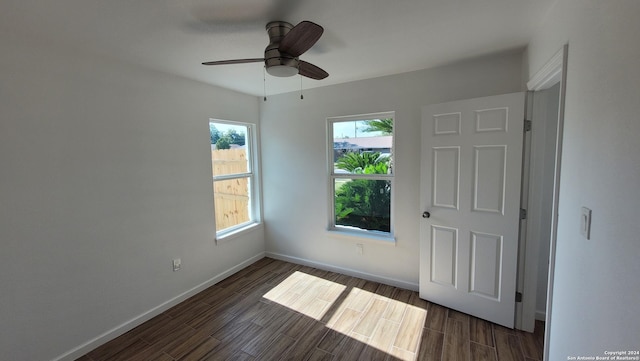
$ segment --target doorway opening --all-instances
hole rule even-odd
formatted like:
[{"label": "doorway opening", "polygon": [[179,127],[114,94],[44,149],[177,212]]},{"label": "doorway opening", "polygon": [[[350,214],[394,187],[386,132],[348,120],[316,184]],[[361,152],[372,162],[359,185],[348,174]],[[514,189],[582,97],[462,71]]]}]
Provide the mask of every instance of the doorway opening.
[{"label": "doorway opening", "polygon": [[[534,95],[532,120],[532,130],[535,130],[536,115],[534,108],[538,107],[538,137],[532,140],[531,145],[538,148],[531,150],[539,166],[532,164],[527,193],[533,207],[529,213],[526,230],[526,242],[520,246],[525,253],[519,271],[523,272],[522,286],[523,294],[523,301],[516,315],[516,325],[521,329],[533,328],[535,317],[545,319],[544,345],[544,360],[548,360],[552,308],[553,302],[553,287],[557,233],[558,198],[559,192],[566,88],[568,44],[565,44],[539,71],[530,78],[527,87]],[[540,313],[540,305],[545,302],[544,314]],[[541,176],[536,171],[543,172]]]}]

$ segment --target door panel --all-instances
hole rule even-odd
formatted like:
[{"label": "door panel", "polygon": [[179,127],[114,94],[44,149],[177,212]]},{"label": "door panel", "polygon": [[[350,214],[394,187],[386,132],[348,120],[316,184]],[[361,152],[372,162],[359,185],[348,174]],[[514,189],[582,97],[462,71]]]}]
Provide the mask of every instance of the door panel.
[{"label": "door panel", "polygon": [[433,205],[446,208],[458,209],[459,175],[459,159],[460,147],[439,147],[433,149],[433,186],[432,190],[433,198]]},{"label": "door panel", "polygon": [[496,300],[500,299],[500,286],[502,243],[503,236],[487,234],[471,231],[471,256],[470,279],[470,292],[475,294],[484,296]]},{"label": "door panel", "polygon": [[421,226],[420,269],[420,297],[439,304],[512,328],[514,320],[520,197],[524,106],[524,92],[426,106],[422,108],[421,210],[430,212],[431,217],[423,220]]},{"label": "door panel", "polygon": [[504,214],[505,170],[506,146],[498,145],[496,146],[474,146],[474,155],[473,190],[473,205],[472,210],[478,212],[490,212]]},{"label": "door panel", "polygon": [[457,229],[444,227],[432,226],[431,261],[431,282],[444,286],[456,288],[457,252],[457,246],[458,240],[457,233]]}]

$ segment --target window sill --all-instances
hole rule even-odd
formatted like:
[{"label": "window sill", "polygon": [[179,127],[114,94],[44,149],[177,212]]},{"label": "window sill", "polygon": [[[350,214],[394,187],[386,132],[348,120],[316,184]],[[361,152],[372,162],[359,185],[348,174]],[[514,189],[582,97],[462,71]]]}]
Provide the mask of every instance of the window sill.
[{"label": "window sill", "polygon": [[227,243],[235,239],[255,230],[259,229],[263,227],[263,223],[259,222],[260,223],[252,223],[240,228],[227,233],[225,233],[219,236],[215,235],[215,240],[216,244],[220,244]]},{"label": "window sill", "polygon": [[396,240],[394,236],[390,234],[388,235],[378,234],[370,232],[353,230],[341,229],[328,229],[327,232],[330,237],[337,238],[353,240],[358,240],[370,242],[374,242],[380,244],[391,246],[396,246]]}]

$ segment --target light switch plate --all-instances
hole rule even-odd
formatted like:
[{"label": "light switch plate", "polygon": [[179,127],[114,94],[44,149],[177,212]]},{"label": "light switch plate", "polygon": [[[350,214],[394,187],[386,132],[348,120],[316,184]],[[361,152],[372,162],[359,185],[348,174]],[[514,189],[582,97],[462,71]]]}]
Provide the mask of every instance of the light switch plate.
[{"label": "light switch plate", "polygon": [[584,236],[588,241],[590,238],[591,216],[592,212],[591,209],[582,206],[581,211],[580,232],[582,236]]}]

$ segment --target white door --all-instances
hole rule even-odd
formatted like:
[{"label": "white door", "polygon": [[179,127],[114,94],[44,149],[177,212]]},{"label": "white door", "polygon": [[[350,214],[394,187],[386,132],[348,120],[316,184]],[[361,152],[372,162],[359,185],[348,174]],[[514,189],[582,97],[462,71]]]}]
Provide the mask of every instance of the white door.
[{"label": "white door", "polygon": [[522,152],[525,92],[424,106],[422,110],[421,203],[423,218],[421,223],[420,260],[420,298],[512,328],[514,323],[520,204]]}]

